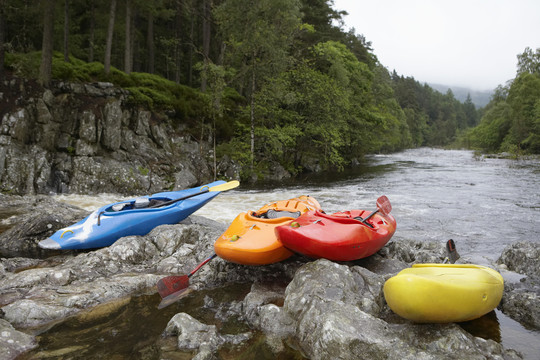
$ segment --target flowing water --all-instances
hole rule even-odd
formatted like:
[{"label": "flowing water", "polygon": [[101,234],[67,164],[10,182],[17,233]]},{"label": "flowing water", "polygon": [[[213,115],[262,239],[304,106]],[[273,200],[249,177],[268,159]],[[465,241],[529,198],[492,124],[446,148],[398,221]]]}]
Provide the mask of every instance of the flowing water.
[{"label": "flowing water", "polygon": [[[390,199],[398,226],[393,240],[410,239],[445,243],[447,239],[453,238],[462,258],[469,262],[480,264],[489,264],[496,261],[506,246],[514,242],[524,240],[540,243],[540,163],[538,159],[514,160],[478,157],[469,151],[462,151],[421,148],[388,155],[378,155],[370,156],[360,170],[346,173],[311,176],[293,181],[254,187],[242,185],[237,189],[222,193],[196,213],[228,225],[239,212],[258,209],[268,202],[294,197],[304,194],[315,197],[327,213],[343,210],[358,209],[375,209],[376,198],[384,194]],[[535,359],[540,352],[540,333],[523,327],[500,312],[496,311],[482,318],[463,325],[467,330],[476,335],[502,342],[504,346],[521,351],[530,359]],[[123,199],[115,194],[103,194],[99,196],[59,195],[57,199],[92,210],[102,205]],[[155,307],[157,299],[154,295],[143,302],[148,308]],[[165,326],[160,321],[155,330],[159,334]],[[132,321],[137,323],[135,310]]]}]

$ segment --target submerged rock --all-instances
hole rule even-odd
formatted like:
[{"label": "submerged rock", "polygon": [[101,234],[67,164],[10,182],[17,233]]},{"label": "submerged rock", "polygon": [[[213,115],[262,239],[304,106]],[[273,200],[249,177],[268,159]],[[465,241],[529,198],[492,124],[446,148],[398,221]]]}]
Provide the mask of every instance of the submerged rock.
[{"label": "submerged rock", "polygon": [[178,349],[183,350],[198,350],[197,358],[207,358],[213,354],[217,349],[226,344],[238,345],[250,339],[251,334],[247,333],[235,335],[222,335],[218,333],[215,325],[207,325],[200,322],[189,315],[190,314],[180,313],[174,316],[167,325],[163,335],[166,336],[176,336]]},{"label": "submerged rock", "polygon": [[0,360],[7,360],[14,359],[20,354],[38,346],[35,337],[16,330],[13,327],[7,320],[0,319]]}]

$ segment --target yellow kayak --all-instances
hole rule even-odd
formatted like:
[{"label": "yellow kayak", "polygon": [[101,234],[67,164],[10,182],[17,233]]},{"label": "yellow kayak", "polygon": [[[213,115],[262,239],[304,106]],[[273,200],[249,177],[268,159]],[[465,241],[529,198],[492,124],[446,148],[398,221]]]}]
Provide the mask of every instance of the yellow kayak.
[{"label": "yellow kayak", "polygon": [[496,308],[502,298],[504,283],[502,276],[496,271],[485,266],[466,264],[415,264],[410,268],[404,269],[395,276],[387,280],[384,286],[384,296],[390,308],[397,314],[404,318],[421,323],[444,323],[469,321],[480,317]]}]

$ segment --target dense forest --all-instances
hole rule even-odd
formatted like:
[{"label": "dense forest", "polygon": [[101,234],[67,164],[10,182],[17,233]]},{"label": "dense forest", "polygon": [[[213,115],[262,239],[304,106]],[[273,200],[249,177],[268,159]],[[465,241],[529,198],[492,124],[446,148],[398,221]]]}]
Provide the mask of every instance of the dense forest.
[{"label": "dense forest", "polygon": [[540,47],[534,51],[527,47],[524,52],[518,56],[518,65],[516,78],[504,85],[497,86],[489,104],[481,110],[483,115],[479,125],[464,132],[458,139],[458,143],[465,147],[477,149],[488,152],[505,152],[516,155],[532,153],[540,155]]},{"label": "dense forest", "polygon": [[489,105],[479,113],[469,97],[463,104],[449,91],[443,95],[425,84],[390,71],[378,61],[369,41],[355,30],[345,31],[342,18],[345,13],[336,11],[331,0],[63,0],[6,0],[0,0],[0,65],[0,78],[7,75],[34,78],[46,87],[53,81],[107,81],[130,90],[132,104],[167,114],[167,118],[198,141],[212,141],[218,158],[229,157],[244,166],[244,176],[255,174],[264,175],[277,163],[293,174],[303,171],[340,170],[358,162],[366,153],[387,152],[418,146],[444,146],[458,141],[462,144],[493,151],[517,148],[540,152],[539,53],[525,53],[520,57],[519,74],[515,81],[499,88]]}]

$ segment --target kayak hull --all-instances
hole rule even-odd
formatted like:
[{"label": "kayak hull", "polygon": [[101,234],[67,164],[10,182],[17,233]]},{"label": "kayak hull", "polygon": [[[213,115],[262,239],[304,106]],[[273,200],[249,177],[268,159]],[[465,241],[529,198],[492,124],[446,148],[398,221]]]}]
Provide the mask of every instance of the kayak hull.
[{"label": "kayak hull", "polygon": [[[59,230],[50,237],[37,244],[41,247],[47,249],[84,249],[99,248],[109,246],[122,237],[136,235],[142,236],[147,234],[157,226],[167,224],[175,224],[183,220],[221,193],[212,191],[201,194],[166,206],[154,208],[133,208],[135,199],[107,205],[98,209],[82,220],[68,227]],[[217,181],[204,186],[171,192],[163,192],[144,197],[149,200],[165,201],[179,198],[199,192],[205,188],[224,184],[226,181]],[[118,211],[113,210],[114,205],[125,205],[126,209]]]},{"label": "kayak hull", "polygon": [[264,265],[279,262],[288,258],[294,254],[291,251],[285,248],[277,238],[274,229],[278,226],[288,223],[294,220],[295,216],[285,216],[274,218],[263,218],[259,217],[271,210],[279,212],[284,212],[300,214],[310,210],[320,209],[320,205],[314,198],[307,196],[302,196],[292,199],[279,201],[268,204],[264,206],[256,212],[244,212],[239,214],[233,221],[226,231],[215,241],[214,248],[216,254],[220,257],[228,261],[245,265]]},{"label": "kayak hull", "polygon": [[394,312],[402,317],[418,323],[444,323],[469,321],[483,316],[497,307],[502,297],[504,286],[503,278],[497,271],[480,265],[458,264],[416,264],[406,269],[386,281],[383,289],[385,298],[389,306]]},{"label": "kayak hull", "polygon": [[352,261],[371,256],[379,250],[388,242],[395,232],[396,228],[396,220],[390,215],[384,215],[377,213],[368,221],[373,228],[354,218],[358,217],[365,218],[372,212],[363,210],[352,210],[330,214],[326,214],[320,211],[309,211],[290,223],[276,228],[276,234],[278,238],[285,247],[295,252],[311,258],[323,258],[335,261]]}]

